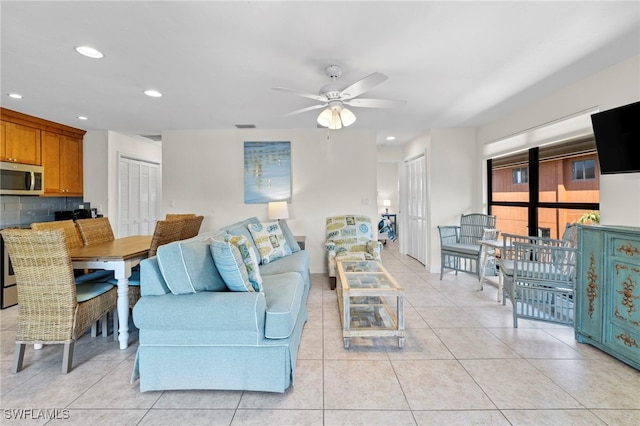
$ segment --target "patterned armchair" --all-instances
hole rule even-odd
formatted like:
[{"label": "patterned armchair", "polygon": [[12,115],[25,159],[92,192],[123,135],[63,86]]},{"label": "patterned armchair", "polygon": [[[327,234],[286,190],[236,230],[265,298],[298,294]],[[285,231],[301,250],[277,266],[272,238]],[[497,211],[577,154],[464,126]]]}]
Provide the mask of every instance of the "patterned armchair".
[{"label": "patterned armchair", "polygon": [[335,289],[336,283],[336,261],[353,260],[381,260],[382,243],[373,239],[373,230],[371,221],[369,217],[358,215],[345,215],[341,216],[328,217],[326,223],[326,247],[328,259],[328,265],[331,289]]}]

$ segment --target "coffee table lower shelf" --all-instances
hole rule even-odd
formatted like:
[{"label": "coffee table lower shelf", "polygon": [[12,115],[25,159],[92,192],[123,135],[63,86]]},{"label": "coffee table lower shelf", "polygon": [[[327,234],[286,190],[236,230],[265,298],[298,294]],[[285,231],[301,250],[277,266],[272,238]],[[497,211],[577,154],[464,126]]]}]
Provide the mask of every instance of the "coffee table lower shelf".
[{"label": "coffee table lower shelf", "polygon": [[405,336],[404,315],[404,290],[395,280],[379,261],[337,261],[337,268],[339,284],[336,289],[343,332],[344,348],[350,348],[350,337],[385,337],[390,336],[398,338],[398,346],[403,349]]},{"label": "coffee table lower shelf", "polygon": [[398,348],[404,348],[404,327],[400,327],[397,315],[383,297],[373,296],[368,296],[352,297],[347,310],[344,309],[344,304],[343,297],[339,294],[338,301],[340,312],[344,314],[340,316],[343,329],[343,333],[344,349],[350,348],[350,337],[384,337],[389,336],[391,337],[398,336]]}]

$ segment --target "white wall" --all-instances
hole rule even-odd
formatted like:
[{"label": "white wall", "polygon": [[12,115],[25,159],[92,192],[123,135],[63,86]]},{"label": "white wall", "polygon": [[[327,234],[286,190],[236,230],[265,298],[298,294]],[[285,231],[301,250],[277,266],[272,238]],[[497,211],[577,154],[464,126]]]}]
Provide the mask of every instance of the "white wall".
[{"label": "white wall", "polygon": [[373,218],[377,217],[376,194],[376,135],[372,130],[346,129],[331,131],[327,139],[327,130],[318,129],[267,130],[245,129],[228,130],[176,130],[163,132],[163,213],[192,212],[205,216],[201,231],[214,231],[224,226],[254,216],[267,221],[267,204],[244,204],[243,169],[244,141],[291,141],[292,169],[292,200],[289,206],[289,226],[295,235],[307,235],[306,246],[310,256],[312,273],[327,272],[324,244],[325,238],[325,221],[327,216],[354,213],[366,214]]},{"label": "white wall", "polygon": [[[477,132],[479,146],[487,147],[493,142],[524,131],[557,121],[565,117],[573,116],[583,111],[598,110],[602,111],[640,100],[640,56],[635,56],[588,78],[580,81],[564,89],[479,128]],[[601,223],[615,225],[640,226],[640,173],[633,174],[603,175],[600,180],[600,203]],[[478,179],[484,181],[485,177],[480,173]]]},{"label": "white wall", "polygon": [[476,150],[475,128],[459,128],[455,129],[435,128],[407,144],[404,151],[405,161],[423,154],[426,160],[426,213],[427,217],[426,254],[427,261],[426,268],[432,272],[439,272],[440,266],[440,254],[438,225],[452,225],[459,224],[460,215],[464,213],[483,212],[481,200],[481,185],[477,179],[480,163]]},{"label": "white wall", "polygon": [[389,200],[392,206],[388,207],[390,213],[398,213],[398,163],[394,162],[377,162],[377,210],[378,214],[382,214],[386,212],[386,208],[383,204],[383,200]]},{"label": "white wall", "polygon": [[[162,164],[162,149],[160,144],[150,141],[149,142],[116,132],[110,131],[90,131],[85,134],[83,148],[84,174],[84,199],[110,219],[114,232],[117,232],[118,214],[119,155],[140,160]],[[162,174],[162,165],[159,167],[160,179]],[[162,198],[162,191],[159,187],[158,193]]]},{"label": "white wall", "polygon": [[389,208],[389,213],[400,214],[399,185],[399,174],[403,161],[403,149],[402,145],[379,145],[377,148],[377,209],[379,214],[385,213],[387,208],[383,206],[383,200],[390,200],[391,204]]},{"label": "white wall", "polygon": [[83,170],[84,200],[90,202],[93,208],[97,208],[99,214],[107,214],[108,202],[109,177],[107,164],[108,162],[108,131],[89,131],[84,135],[83,144]]}]

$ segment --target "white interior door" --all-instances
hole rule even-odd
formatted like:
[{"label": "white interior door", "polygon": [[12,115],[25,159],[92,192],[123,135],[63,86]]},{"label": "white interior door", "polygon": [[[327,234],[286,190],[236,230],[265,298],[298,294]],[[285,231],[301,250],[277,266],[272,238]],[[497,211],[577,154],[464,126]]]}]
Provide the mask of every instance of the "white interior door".
[{"label": "white interior door", "polygon": [[119,192],[120,196],[119,207],[118,237],[123,237],[131,235],[152,235],[157,218],[158,172],[158,164],[128,158],[120,156],[119,171]]},{"label": "white interior door", "polygon": [[406,213],[406,225],[407,232],[402,235],[406,240],[406,253],[420,262],[426,265],[426,233],[427,229],[426,206],[426,187],[425,158],[422,156],[405,163],[405,173],[406,179],[405,186],[406,190],[404,191],[407,196]]}]

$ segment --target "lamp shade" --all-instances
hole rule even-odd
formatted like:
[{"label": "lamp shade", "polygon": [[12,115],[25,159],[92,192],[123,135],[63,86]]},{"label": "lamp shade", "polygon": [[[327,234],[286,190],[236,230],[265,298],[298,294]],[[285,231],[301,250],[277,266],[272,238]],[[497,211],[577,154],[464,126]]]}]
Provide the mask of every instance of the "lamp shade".
[{"label": "lamp shade", "polygon": [[329,107],[322,111],[318,117],[317,122],[320,126],[327,127],[330,129],[335,130],[352,125],[356,120],[356,116],[348,109],[342,106],[342,102],[334,101],[329,104]]},{"label": "lamp shade", "polygon": [[[317,117],[317,122],[320,126],[327,127],[331,129],[339,129],[341,126],[341,123],[339,123],[339,115],[338,118],[338,123],[335,122],[335,116],[338,114],[334,114],[334,110],[331,108],[327,108]],[[338,124],[340,127],[336,127]]]},{"label": "lamp shade", "polygon": [[391,201],[389,200],[383,200],[383,206],[386,207],[390,207],[391,205]]},{"label": "lamp shade", "polygon": [[272,220],[287,219],[289,218],[288,206],[286,201],[279,201],[275,202],[268,202],[268,218]]},{"label": "lamp shade", "polygon": [[351,125],[356,121],[356,117],[350,110],[346,108],[342,108],[340,112],[340,117],[343,126],[347,127]]}]

